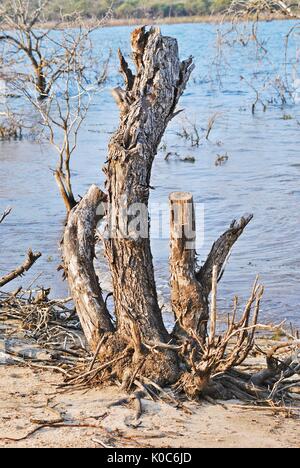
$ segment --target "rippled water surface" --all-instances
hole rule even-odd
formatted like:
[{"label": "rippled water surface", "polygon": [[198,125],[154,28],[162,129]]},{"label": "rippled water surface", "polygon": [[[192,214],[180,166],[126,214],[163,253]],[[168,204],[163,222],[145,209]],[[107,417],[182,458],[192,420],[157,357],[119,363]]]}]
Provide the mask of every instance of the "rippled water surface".
[{"label": "rippled water surface", "polygon": [[[152,181],[152,202],[167,203],[169,193],[175,190],[192,191],[196,202],[205,205],[204,244],[198,248],[199,262],[205,259],[212,243],[229,225],[232,219],[249,212],[254,213],[254,219],[234,248],[220,287],[220,304],[229,306],[234,293],[245,299],[257,272],[267,288],[261,312],[264,320],[288,320],[300,324],[299,304],[300,292],[300,209],[299,104],[284,108],[270,104],[264,113],[259,106],[254,116],[250,109],[255,95],[240,76],[251,76],[254,70],[258,75],[268,73],[274,77],[283,70],[284,50],[284,37],[291,26],[292,22],[273,22],[260,25],[272,54],[272,61],[267,65],[256,60],[250,49],[229,56],[231,67],[219,71],[222,76],[222,87],[213,81],[215,70],[212,64],[215,54],[216,25],[175,25],[162,27],[164,33],[177,37],[182,58],[193,55],[197,66],[180,106],[186,110],[170,126],[154,165]],[[44,253],[43,257],[30,273],[9,287],[16,287],[21,283],[25,288],[39,273],[38,284],[51,287],[53,296],[66,294],[67,287],[55,270],[60,261],[58,246],[64,222],[64,209],[49,168],[55,167],[56,156],[48,146],[27,140],[20,142],[0,143],[0,211],[9,206],[13,206],[13,213],[1,227],[0,275],[19,263],[29,246]],[[109,91],[117,80],[117,63],[113,61],[110,68],[110,79],[105,90],[94,100],[88,119],[82,131],[79,146],[73,162],[74,189],[81,196],[92,183],[103,184],[103,175],[101,170],[106,158],[108,140],[118,121],[118,112]],[[168,240],[153,238],[153,249],[159,293],[166,300],[168,296]],[[119,46],[128,53],[128,39],[131,28],[121,27],[103,29],[94,36],[95,48],[112,47],[114,54]],[[193,124],[205,128],[210,117],[218,111],[219,115],[208,142],[202,139],[199,147],[193,148],[176,134],[184,127]],[[193,156],[196,162],[183,162],[172,156],[168,161],[164,159],[166,152],[177,152],[180,157]],[[229,158],[226,164],[219,167],[215,165],[217,154],[227,154]],[[296,45],[291,43],[291,54],[297,53]],[[105,287],[108,277],[104,273],[103,280]],[[289,115],[289,119],[283,119],[283,114]]]}]

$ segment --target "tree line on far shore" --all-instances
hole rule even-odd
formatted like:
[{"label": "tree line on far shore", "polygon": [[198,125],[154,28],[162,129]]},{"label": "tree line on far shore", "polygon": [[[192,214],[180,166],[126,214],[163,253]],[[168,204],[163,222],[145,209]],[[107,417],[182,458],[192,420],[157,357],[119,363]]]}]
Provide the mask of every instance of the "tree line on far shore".
[{"label": "tree line on far shore", "polygon": [[[207,15],[209,14],[220,13],[228,8],[232,0],[138,0],[114,0],[68,0],[63,4],[58,0],[49,1],[47,16],[49,20],[55,20],[62,7],[64,13],[73,12],[75,9],[87,17],[101,17],[105,15],[109,9],[112,9],[115,18],[125,19],[130,18],[176,17],[185,16]],[[34,0],[37,4],[39,0]]]}]

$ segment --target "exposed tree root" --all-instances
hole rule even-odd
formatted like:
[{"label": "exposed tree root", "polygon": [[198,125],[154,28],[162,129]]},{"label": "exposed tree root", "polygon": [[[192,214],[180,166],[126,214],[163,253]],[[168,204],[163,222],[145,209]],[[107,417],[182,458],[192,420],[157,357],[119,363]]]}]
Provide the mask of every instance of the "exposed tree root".
[{"label": "exposed tree root", "polygon": [[[287,341],[270,348],[266,353],[267,368],[256,372],[244,372],[238,367],[251,353],[255,345],[254,330],[274,330],[274,327],[268,327],[253,323],[261,290],[256,281],[251,295],[240,320],[235,324],[233,318],[229,321],[228,329],[220,335],[208,335],[206,344],[201,347],[193,347],[193,342],[181,344],[174,341],[168,344],[153,343],[142,346],[142,351],[137,354],[135,340],[127,342],[118,334],[106,334],[92,358],[83,360],[80,351],[69,350],[75,355],[68,356],[68,348],[56,354],[56,360],[39,364],[33,357],[27,360],[27,365],[60,371],[64,377],[64,383],[59,386],[63,390],[73,390],[105,385],[117,384],[130,395],[117,404],[134,404],[135,418],[130,424],[137,424],[142,410],[142,398],[149,398],[155,401],[160,400],[188,412],[190,411],[184,404],[184,399],[209,400],[219,400],[236,399],[252,404],[275,406],[285,404],[297,405],[298,401],[291,392],[299,386],[299,381],[291,378],[300,374],[299,355],[299,339],[281,329],[280,333],[286,333]],[[12,306],[8,304],[7,293],[3,298],[3,307],[0,307],[0,318],[7,319],[9,309],[14,319],[18,318],[18,300],[23,314],[19,318],[25,324],[24,319],[31,307],[43,317],[44,312],[38,312],[54,306],[48,303],[28,304],[11,296]],[[170,388],[170,368],[173,369],[174,358],[179,371]],[[71,330],[68,326],[68,322],[61,322],[61,327],[68,336]],[[31,322],[31,334],[36,326],[40,329],[42,321]],[[250,310],[255,314],[250,324]],[[232,315],[237,315],[236,304]],[[211,317],[217,317],[212,308]],[[59,306],[64,309],[63,300]],[[223,348],[226,343],[226,350],[223,355]],[[53,323],[58,319],[52,316]],[[213,324],[209,330],[215,330]],[[21,364],[26,362],[23,358]]]},{"label": "exposed tree root", "polygon": [[[288,379],[300,372],[299,355],[299,340],[290,335],[289,342],[278,345],[267,352],[267,369],[252,374],[240,371],[239,367],[249,356],[254,348],[256,331],[260,329],[267,330],[273,328],[258,324],[258,316],[260,303],[263,293],[263,288],[256,279],[250,296],[242,312],[238,312],[238,303],[236,298],[232,315],[228,322],[226,331],[217,335],[217,268],[214,266],[212,289],[215,300],[212,301],[210,315],[210,331],[205,343],[200,342],[198,337],[194,335],[195,341],[179,342],[173,341],[168,344],[151,342],[144,345],[136,336],[130,343],[117,333],[107,335],[102,341],[98,356],[93,358],[93,366],[87,371],[78,373],[74,368],[75,376],[65,381],[67,386],[80,385],[105,385],[116,382],[131,395],[125,400],[121,400],[115,404],[129,403],[134,399],[137,391],[139,396],[143,395],[155,399],[161,399],[180,407],[182,398],[195,399],[218,399],[225,400],[234,398],[253,403],[290,401],[291,397],[288,391],[291,387],[287,383]],[[292,349],[294,356],[280,360],[275,356],[276,352],[290,353]],[[174,379],[174,368],[181,369]],[[164,390],[171,385],[173,390]]]}]

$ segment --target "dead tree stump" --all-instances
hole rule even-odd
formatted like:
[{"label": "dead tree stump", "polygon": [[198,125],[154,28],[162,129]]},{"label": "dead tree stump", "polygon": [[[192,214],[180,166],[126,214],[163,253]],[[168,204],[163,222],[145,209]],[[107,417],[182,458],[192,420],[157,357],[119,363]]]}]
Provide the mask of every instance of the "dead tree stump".
[{"label": "dead tree stump", "polygon": [[[121,71],[125,82],[125,89],[117,88],[112,92],[120,108],[120,125],[110,142],[108,160],[105,167],[107,195],[93,186],[79,204],[70,212],[65,232],[63,246],[65,271],[87,341],[92,350],[99,352],[98,358],[102,363],[98,370],[100,380],[119,379],[127,390],[135,385],[137,379],[143,383],[151,381],[162,386],[179,382],[179,386],[189,395],[197,395],[209,381],[209,376],[219,366],[211,352],[215,353],[223,360],[228,341],[211,340],[207,344],[207,324],[209,316],[208,300],[212,287],[221,273],[230,250],[252,218],[248,216],[232,223],[230,227],[213,246],[207,260],[201,269],[197,269],[195,258],[195,217],[192,194],[174,193],[170,196],[171,210],[171,254],[170,261],[171,275],[172,305],[176,319],[176,325],[172,335],[167,332],[158,302],[149,234],[150,224],[148,210],[152,165],[162,137],[168,124],[177,113],[176,107],[188,81],[193,68],[192,59],[181,62],[179,58],[177,40],[162,36],[159,29],[151,28],[148,32],[144,27],[135,30],[131,36],[132,56],[136,71],[132,72],[123,56],[119,53]],[[112,276],[115,326],[105,305],[94,265],[95,231],[97,220],[97,208],[103,201],[107,202],[107,230],[104,242],[107,258]],[[241,324],[247,323],[257,292],[256,291],[245,313],[245,319]],[[245,340],[245,335],[243,331],[235,352],[238,353]],[[207,365],[203,365],[200,358],[204,355]],[[139,229],[135,223],[139,214]],[[237,362],[235,354],[230,362]],[[234,321],[229,331],[235,330]],[[245,350],[250,349],[251,339]]]},{"label": "dead tree stump", "polygon": [[[152,164],[162,137],[168,124],[175,115],[177,104],[185,88],[193,68],[192,59],[180,63],[177,42],[174,38],[162,36],[158,28],[152,28],[148,31],[143,27],[134,31],[131,37],[132,55],[136,70],[132,72],[121,53],[120,60],[121,72],[125,79],[125,90],[117,88],[114,94],[120,109],[120,125],[109,146],[108,164],[105,169],[109,206],[109,218],[112,231],[106,244],[106,251],[112,274],[114,292],[115,310],[118,327],[124,335],[132,336],[132,319],[138,322],[142,339],[166,342],[168,338],[158,303],[149,235],[149,222],[147,211],[143,220],[144,228],[141,236],[131,231],[130,225],[134,213],[128,215],[131,209],[148,209]],[[127,217],[124,216],[124,204]]]}]

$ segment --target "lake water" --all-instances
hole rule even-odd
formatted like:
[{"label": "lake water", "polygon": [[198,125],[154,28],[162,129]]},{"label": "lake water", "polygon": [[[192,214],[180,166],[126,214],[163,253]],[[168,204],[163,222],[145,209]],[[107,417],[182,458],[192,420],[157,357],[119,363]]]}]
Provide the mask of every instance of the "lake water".
[{"label": "lake water", "polygon": [[[220,308],[225,309],[231,305],[233,295],[237,294],[242,300],[247,297],[255,276],[259,273],[266,290],[262,306],[261,321],[279,321],[286,319],[300,326],[299,304],[300,300],[300,153],[300,112],[299,103],[289,104],[284,108],[271,98],[277,94],[275,89],[265,88],[263,97],[269,103],[265,113],[259,104],[253,116],[250,109],[256,95],[245,80],[259,88],[266,82],[284,74],[284,38],[294,22],[261,23],[262,35],[270,52],[268,60],[259,60],[253,43],[247,47],[239,46],[224,58],[221,68],[214,65],[217,26],[201,24],[162,26],[163,32],[178,39],[182,59],[193,54],[196,67],[193,76],[179,107],[186,109],[169,127],[153,169],[151,202],[156,203],[167,203],[171,191],[193,191],[195,202],[204,205],[204,242],[198,249],[200,263],[205,259],[212,243],[229,225],[232,220],[250,212],[254,214],[253,220],[234,248],[219,290]],[[37,284],[52,288],[52,296],[63,296],[67,294],[67,286],[55,270],[60,261],[58,247],[64,221],[64,208],[50,170],[55,167],[56,157],[51,148],[26,139],[21,142],[16,141],[0,143],[0,211],[9,206],[13,207],[12,214],[1,227],[0,274],[5,273],[21,262],[28,247],[42,251],[43,257],[25,277],[10,284],[9,290],[21,284],[26,288],[39,273]],[[80,137],[79,147],[73,159],[74,192],[83,195],[92,183],[103,185],[102,167],[106,159],[108,141],[118,122],[118,111],[109,90],[119,80],[117,60],[113,60],[110,66],[110,78],[105,88],[95,99]],[[168,299],[168,266],[169,240],[153,238],[153,249],[159,294],[166,303]],[[94,35],[95,50],[112,49],[115,57],[118,46],[128,53],[128,40],[131,27],[105,28]],[[207,127],[208,120],[215,112],[219,115],[208,142],[203,137],[199,146],[194,148],[177,134],[185,125],[188,129],[195,123],[199,129]],[[298,55],[296,35],[291,41],[288,51],[289,63],[287,71],[291,79],[291,62],[297,65]],[[193,156],[195,163],[181,161],[174,156],[165,162],[165,152],[177,152],[180,157]],[[222,166],[215,166],[216,157],[227,153],[228,161]],[[108,281],[107,272],[100,276],[105,287]],[[222,76],[222,85],[215,80],[217,70]],[[100,257],[100,268],[104,263]]]}]

